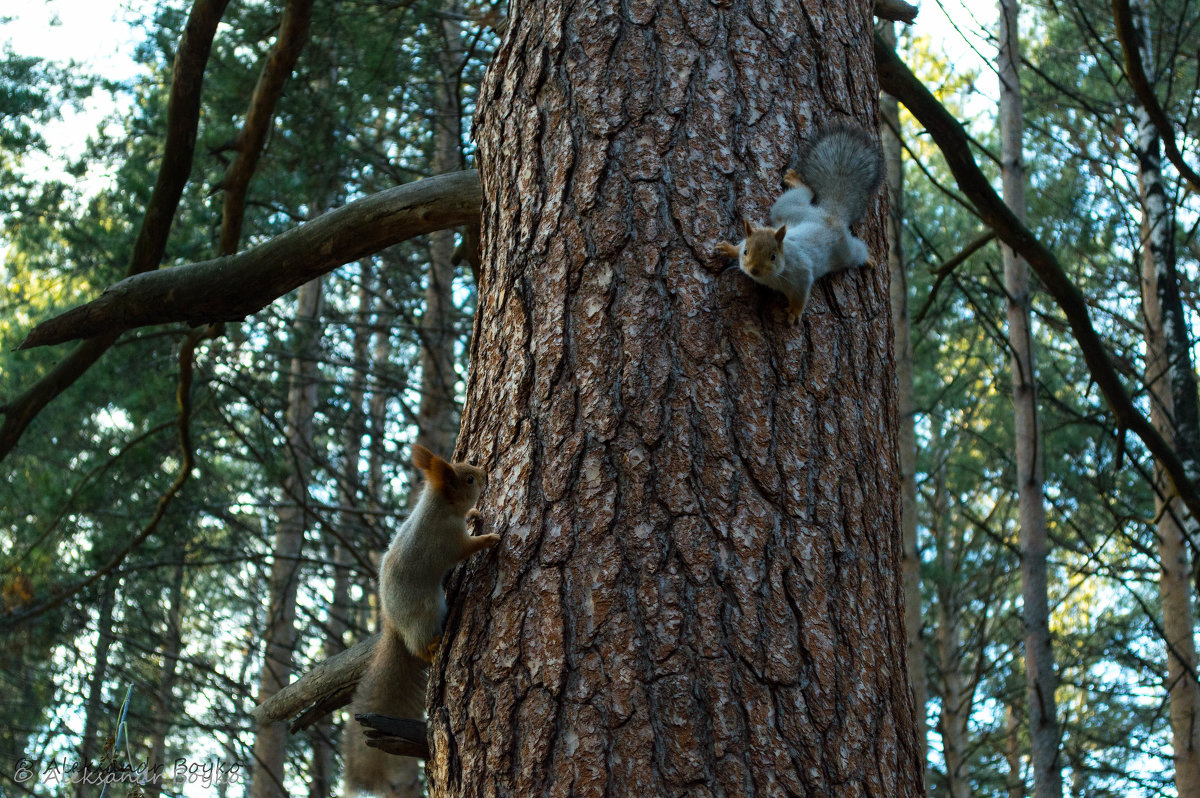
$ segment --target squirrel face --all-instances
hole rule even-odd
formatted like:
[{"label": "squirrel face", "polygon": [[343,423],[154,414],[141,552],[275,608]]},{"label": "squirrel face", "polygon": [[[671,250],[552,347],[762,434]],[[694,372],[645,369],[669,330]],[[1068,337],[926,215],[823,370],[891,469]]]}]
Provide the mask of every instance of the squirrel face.
[{"label": "squirrel face", "polygon": [[738,262],[741,269],[753,279],[774,274],[782,265],[783,258],[782,245],[787,229],[786,223],[776,230],[769,227],[755,228],[746,220],[745,225],[746,235],[742,255]]},{"label": "squirrel face", "polygon": [[423,446],[414,445],[412,462],[425,476],[428,490],[432,491],[458,515],[465,515],[477,502],[486,484],[486,473],[480,468],[468,463],[458,462],[450,463],[433,454]]}]

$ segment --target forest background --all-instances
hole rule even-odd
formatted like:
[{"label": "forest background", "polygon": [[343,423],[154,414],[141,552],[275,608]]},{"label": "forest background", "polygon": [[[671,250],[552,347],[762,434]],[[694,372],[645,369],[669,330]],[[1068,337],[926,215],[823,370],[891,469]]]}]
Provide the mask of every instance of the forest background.
[{"label": "forest background", "polygon": [[[66,391],[13,429],[14,410],[59,364],[65,348],[17,349],[33,328],[124,278],[160,177],[175,56],[191,3],[147,1],[121,11],[127,34],[112,45],[136,67],[125,71],[26,46],[0,11],[0,157],[0,404],[5,408],[0,489],[0,794],[62,794],[65,786],[21,780],[20,761],[236,762],[243,777],[220,792],[238,796],[267,766],[250,712],[262,695],[363,638],[372,627],[373,560],[403,518],[414,476],[406,464],[413,441],[452,453],[469,372],[476,291],[472,225],[408,240],[348,263],[220,329],[167,323],[126,334]],[[899,168],[891,172],[894,327],[910,573],[905,583],[909,656],[929,795],[1044,795],[1099,796],[1191,795],[1200,787],[1194,625],[1200,533],[1136,429],[1107,394],[1061,296],[1035,280],[1028,302],[1036,375],[1014,401],[1013,364],[1024,356],[1012,309],[1023,304],[979,190],[946,160],[934,121],[883,105],[880,134]],[[1193,478],[1200,458],[1194,423],[1200,217],[1193,169],[1200,168],[1200,6],[1190,0],[1133,3],[1134,32],[1165,131],[1131,81],[1130,44],[1106,3],[1033,1],[1020,7],[1016,153],[1000,87],[1000,8],[927,2],[912,25],[896,25],[896,53],[966,132],[985,179],[1016,210],[1008,179],[1023,160],[1027,225],[1081,295],[1098,339],[1137,411],[1151,419]],[[460,0],[349,0],[315,3],[232,2],[217,29],[199,100],[196,147],[160,262],[181,265],[253,248],[357,199],[476,164],[471,122],[483,73],[503,34],[506,6]],[[1029,480],[1016,442],[1025,433],[1040,461],[1046,642],[1052,661],[1048,717],[1031,723],[1031,701],[1046,685],[1029,676],[1030,608]],[[288,794],[337,795],[342,711],[287,740],[277,771]],[[1149,146],[1168,130],[1179,151],[1158,167]],[[1039,415],[1031,432],[1014,414],[1024,395]],[[204,784],[178,782],[166,793],[205,794]],[[282,672],[270,645],[288,649]]]}]

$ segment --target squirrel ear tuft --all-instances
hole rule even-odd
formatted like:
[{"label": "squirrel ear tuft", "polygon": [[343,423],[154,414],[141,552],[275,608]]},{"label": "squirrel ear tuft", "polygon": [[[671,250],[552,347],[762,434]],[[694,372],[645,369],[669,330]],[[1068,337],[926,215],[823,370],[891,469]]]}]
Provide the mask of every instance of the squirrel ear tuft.
[{"label": "squirrel ear tuft", "polygon": [[412,465],[423,472],[429,472],[433,460],[437,459],[429,449],[419,444],[415,444],[412,448]]},{"label": "squirrel ear tuft", "polygon": [[743,219],[744,224],[745,236],[748,238],[753,234],[754,230],[752,226],[748,219]]},{"label": "squirrel ear tuft", "polygon": [[427,481],[430,489],[452,501],[460,486],[458,474],[448,462],[437,456],[433,456],[429,468],[426,472]]},{"label": "squirrel ear tuft", "polygon": [[775,238],[778,243],[782,243],[785,237],[787,229],[786,223],[775,232]]}]

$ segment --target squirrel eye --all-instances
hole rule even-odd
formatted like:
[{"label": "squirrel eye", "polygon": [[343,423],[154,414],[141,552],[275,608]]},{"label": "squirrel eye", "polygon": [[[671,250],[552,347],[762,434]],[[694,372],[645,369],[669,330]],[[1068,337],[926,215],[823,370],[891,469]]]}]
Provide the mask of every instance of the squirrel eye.
[{"label": "squirrel eye", "polygon": [[775,261],[776,259],[776,253],[774,252],[772,252],[770,257],[771,261]]},{"label": "squirrel eye", "polygon": [[473,475],[468,475],[465,480],[467,484],[474,484],[475,479]]}]

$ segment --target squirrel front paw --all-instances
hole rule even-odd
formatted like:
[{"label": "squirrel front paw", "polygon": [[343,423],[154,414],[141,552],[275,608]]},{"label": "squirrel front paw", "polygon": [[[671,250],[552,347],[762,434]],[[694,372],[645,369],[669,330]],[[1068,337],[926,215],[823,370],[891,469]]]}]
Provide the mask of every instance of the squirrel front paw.
[{"label": "squirrel front paw", "polygon": [[740,255],[740,248],[736,245],[727,241],[720,241],[715,248],[715,254],[735,258]]},{"label": "squirrel front paw", "polygon": [[787,312],[787,322],[789,326],[795,326],[799,324],[806,303],[800,302],[790,301]]},{"label": "squirrel front paw", "polygon": [[432,663],[434,655],[442,640],[442,636],[439,635],[431,641],[426,648],[425,652],[419,655],[421,659],[428,663]]},{"label": "squirrel front paw", "polygon": [[477,520],[482,521],[483,517],[482,513],[476,508],[471,508],[467,513],[465,517],[467,521]]}]

